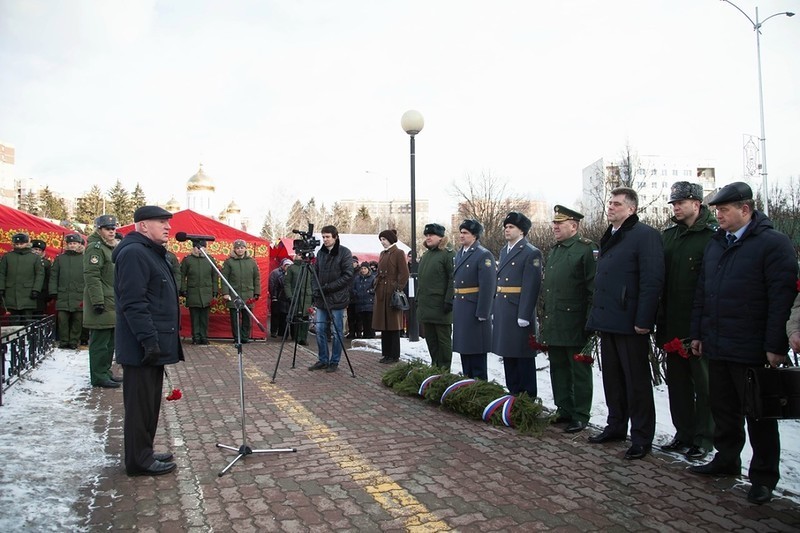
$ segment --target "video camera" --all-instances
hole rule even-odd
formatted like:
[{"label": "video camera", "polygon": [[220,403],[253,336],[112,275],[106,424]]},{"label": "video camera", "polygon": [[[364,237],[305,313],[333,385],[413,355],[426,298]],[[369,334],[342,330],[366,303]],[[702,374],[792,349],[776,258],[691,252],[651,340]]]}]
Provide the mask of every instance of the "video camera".
[{"label": "video camera", "polygon": [[293,233],[300,235],[301,238],[293,240],[293,251],[304,260],[313,260],[315,249],[321,245],[321,241],[313,237],[314,225],[309,223],[307,231],[303,231],[295,229],[292,230]]}]

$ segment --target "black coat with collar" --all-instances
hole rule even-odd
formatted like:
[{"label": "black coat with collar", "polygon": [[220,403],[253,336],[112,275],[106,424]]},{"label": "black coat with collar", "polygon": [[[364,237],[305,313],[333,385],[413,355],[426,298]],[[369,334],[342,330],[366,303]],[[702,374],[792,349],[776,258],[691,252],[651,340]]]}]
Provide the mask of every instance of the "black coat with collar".
[{"label": "black coat with collar", "polygon": [[350,299],[350,292],[353,281],[354,270],[352,264],[352,255],[349,249],[341,245],[338,239],[330,250],[323,245],[317,253],[315,267],[319,283],[312,279],[312,292],[314,305],[318,308],[325,308],[324,303],[326,302],[331,310],[344,309],[348,307]]},{"label": "black coat with collar", "polygon": [[657,230],[639,221],[638,216],[634,214],[627,218],[616,232],[612,234],[610,225],[602,238],[596,272],[593,303],[587,323],[587,329],[609,333],[635,335],[635,327],[653,330],[665,277],[665,269],[663,247],[661,236]]}]

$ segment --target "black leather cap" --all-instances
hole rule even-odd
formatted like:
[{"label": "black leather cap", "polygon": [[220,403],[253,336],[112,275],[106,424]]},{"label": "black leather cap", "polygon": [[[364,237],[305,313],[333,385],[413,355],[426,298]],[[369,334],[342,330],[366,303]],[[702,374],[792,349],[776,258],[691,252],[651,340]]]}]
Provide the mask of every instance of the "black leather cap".
[{"label": "black leather cap", "polygon": [[174,216],[172,213],[158,206],[143,206],[134,211],[134,222],[139,222],[144,220],[157,219],[170,219]]},{"label": "black leather cap", "polygon": [[709,205],[717,205],[754,199],[751,187],[743,182],[735,182],[725,186],[716,193],[708,202]]}]

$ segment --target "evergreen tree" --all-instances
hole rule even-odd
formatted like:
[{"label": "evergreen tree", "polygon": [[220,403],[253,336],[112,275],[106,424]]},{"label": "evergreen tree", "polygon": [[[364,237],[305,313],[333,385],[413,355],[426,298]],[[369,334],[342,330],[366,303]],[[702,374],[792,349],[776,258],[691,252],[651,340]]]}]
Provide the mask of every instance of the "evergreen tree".
[{"label": "evergreen tree", "polygon": [[118,220],[120,225],[125,225],[133,222],[133,210],[131,196],[122,185],[120,180],[117,180],[113,188],[108,191],[108,195],[111,213],[115,214]]},{"label": "evergreen tree", "polygon": [[106,200],[99,186],[93,185],[91,189],[85,196],[78,198],[76,207],[75,220],[81,223],[91,225],[98,216],[105,214]]},{"label": "evergreen tree", "polygon": [[19,210],[38,216],[40,211],[39,206],[38,196],[32,191],[28,191],[25,195],[20,198]]},{"label": "evergreen tree", "polygon": [[352,218],[350,210],[337,202],[333,204],[329,223],[334,225],[340,233],[351,233],[351,220]]},{"label": "evergreen tree", "polygon": [[147,204],[146,197],[138,181],[131,195],[131,206],[133,211]]},{"label": "evergreen tree", "polygon": [[60,220],[66,220],[68,216],[66,205],[63,199],[55,196],[49,187],[45,187],[38,195],[39,216],[46,218]]},{"label": "evergreen tree", "polygon": [[295,229],[305,231],[309,222],[302,205],[299,200],[296,200],[292,206],[286,221],[286,227],[290,230]]},{"label": "evergreen tree", "polygon": [[362,205],[358,209],[353,221],[350,232],[362,234],[376,233],[375,229],[375,224],[366,206]]}]

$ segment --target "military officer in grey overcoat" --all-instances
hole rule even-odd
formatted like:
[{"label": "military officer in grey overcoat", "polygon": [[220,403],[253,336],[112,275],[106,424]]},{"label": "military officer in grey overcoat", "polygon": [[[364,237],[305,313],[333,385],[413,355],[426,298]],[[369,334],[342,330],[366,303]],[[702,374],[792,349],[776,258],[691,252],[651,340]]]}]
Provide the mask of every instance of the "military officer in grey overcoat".
[{"label": "military officer in grey overcoat", "polygon": [[541,342],[547,344],[554,401],[557,407],[557,422],[568,422],[564,432],[574,433],[586,429],[589,420],[593,393],[592,366],[582,361],[576,361],[573,356],[581,351],[588,338],[585,326],[592,299],[598,249],[596,244],[578,234],[580,221],[584,218],[582,214],[560,205],[555,205],[552,228],[556,241],[547,258],[542,288],[543,310],[541,325]]},{"label": "military officer in grey overcoat", "polygon": [[526,391],[532,398],[538,395],[536,379],[535,357],[536,353],[530,345],[529,338],[536,333],[536,307],[541,285],[542,273],[542,256],[541,251],[528,242],[525,236],[531,228],[531,221],[520,212],[510,212],[503,221],[504,236],[508,244],[501,249],[497,270],[497,289],[493,312],[492,352],[503,357],[506,385],[510,394],[515,395]]},{"label": "military officer in grey overcoat", "polygon": [[468,377],[488,380],[486,353],[491,349],[492,332],[490,321],[496,285],[496,264],[492,253],[480,244],[479,239],[484,227],[477,221],[468,219],[463,221],[459,227],[459,239],[462,246],[456,254],[454,267],[453,350],[459,353],[461,357],[463,374]]}]

